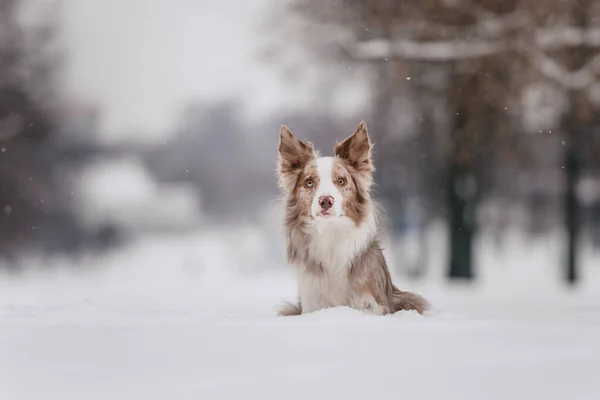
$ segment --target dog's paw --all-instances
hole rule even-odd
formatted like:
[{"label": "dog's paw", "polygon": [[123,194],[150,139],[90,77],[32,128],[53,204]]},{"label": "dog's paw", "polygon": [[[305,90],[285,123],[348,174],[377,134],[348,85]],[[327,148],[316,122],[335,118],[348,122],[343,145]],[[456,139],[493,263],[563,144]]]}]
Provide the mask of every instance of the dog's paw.
[{"label": "dog's paw", "polygon": [[356,301],[354,308],[367,313],[375,315],[385,315],[390,312],[389,308],[383,306],[377,303],[374,298],[370,297],[365,297],[361,298],[357,303]]}]

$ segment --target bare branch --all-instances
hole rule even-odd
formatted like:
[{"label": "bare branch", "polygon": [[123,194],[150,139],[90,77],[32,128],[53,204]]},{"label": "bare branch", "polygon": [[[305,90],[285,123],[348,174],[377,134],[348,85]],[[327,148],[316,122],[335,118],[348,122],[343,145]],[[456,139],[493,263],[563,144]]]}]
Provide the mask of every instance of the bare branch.
[{"label": "bare branch", "polygon": [[529,49],[528,54],[533,66],[545,76],[560,85],[568,89],[575,90],[582,90],[597,82],[596,74],[600,71],[600,55],[593,58],[590,62],[580,69],[576,71],[569,71],[565,68],[549,57],[544,52],[534,49]]},{"label": "bare branch", "polygon": [[346,50],[350,57],[356,59],[365,61],[372,60],[380,60],[398,58],[403,58],[415,60],[442,61],[461,59],[476,58],[496,54],[507,50],[506,46],[500,42],[492,42],[480,40],[429,41],[429,42],[422,41],[402,40],[391,41],[376,39],[357,43],[351,46],[347,46]]},{"label": "bare branch", "polygon": [[545,50],[555,50],[567,47],[587,46],[592,47],[600,47],[600,29],[583,29],[575,27],[565,27],[563,28],[540,29],[535,32],[534,37],[535,42],[538,47]]},{"label": "bare branch", "polygon": [[429,21],[408,21],[400,25],[394,29],[395,36],[399,37],[415,39],[423,37],[434,37],[464,39],[470,37],[478,37],[484,39],[497,39],[530,25],[530,21],[524,14],[517,12],[502,16],[495,16],[491,13],[485,13],[481,12],[478,20],[476,24],[467,26],[460,26],[460,27],[434,23]]}]

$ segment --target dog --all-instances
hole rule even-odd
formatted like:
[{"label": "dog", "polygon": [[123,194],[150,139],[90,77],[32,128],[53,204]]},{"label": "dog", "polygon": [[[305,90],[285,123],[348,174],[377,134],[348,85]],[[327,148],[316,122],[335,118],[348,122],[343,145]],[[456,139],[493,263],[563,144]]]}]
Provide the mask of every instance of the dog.
[{"label": "dog", "polygon": [[376,315],[384,315],[404,310],[414,310],[422,314],[431,306],[421,295],[399,290],[393,284],[378,236],[378,219],[375,204],[371,195],[374,167],[372,159],[372,146],[365,123],[361,122],[355,132],[346,139],[335,144],[333,157],[322,157],[316,152],[312,143],[299,140],[285,125],[280,128],[278,171],[278,183],[285,196],[285,227],[287,243],[287,262],[296,270],[299,300],[294,303],[288,303],[280,310],[279,315],[288,316],[304,314],[331,307],[345,306]]}]

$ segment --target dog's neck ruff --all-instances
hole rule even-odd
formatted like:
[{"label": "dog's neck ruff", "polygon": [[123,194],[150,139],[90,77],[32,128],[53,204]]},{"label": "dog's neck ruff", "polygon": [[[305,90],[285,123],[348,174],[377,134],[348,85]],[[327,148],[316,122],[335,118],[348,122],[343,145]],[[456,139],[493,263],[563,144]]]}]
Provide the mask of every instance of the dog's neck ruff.
[{"label": "dog's neck ruff", "polygon": [[308,227],[307,233],[310,237],[310,241],[308,247],[308,252],[311,259],[321,264],[324,270],[331,271],[345,270],[350,267],[352,261],[363,252],[374,238],[376,234],[376,219],[373,212],[369,212],[368,217],[357,226],[351,219],[344,217],[327,219],[316,219],[311,222]]}]

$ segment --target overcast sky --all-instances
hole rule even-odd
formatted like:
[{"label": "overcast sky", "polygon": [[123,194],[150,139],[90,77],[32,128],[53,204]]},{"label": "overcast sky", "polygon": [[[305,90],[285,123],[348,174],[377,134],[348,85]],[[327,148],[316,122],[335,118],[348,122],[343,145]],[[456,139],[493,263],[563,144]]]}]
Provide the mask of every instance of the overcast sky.
[{"label": "overcast sky", "polygon": [[180,109],[189,101],[225,98],[235,96],[245,100],[248,114],[260,118],[281,105],[289,107],[305,107],[310,100],[301,89],[284,80],[278,69],[259,60],[255,53],[260,43],[257,27],[264,18],[267,5],[271,0],[64,0],[64,31],[68,52],[68,61],[65,73],[68,96],[93,100],[103,108],[103,129],[110,138],[117,138],[123,135],[139,135],[146,139],[159,140],[174,125]]}]

